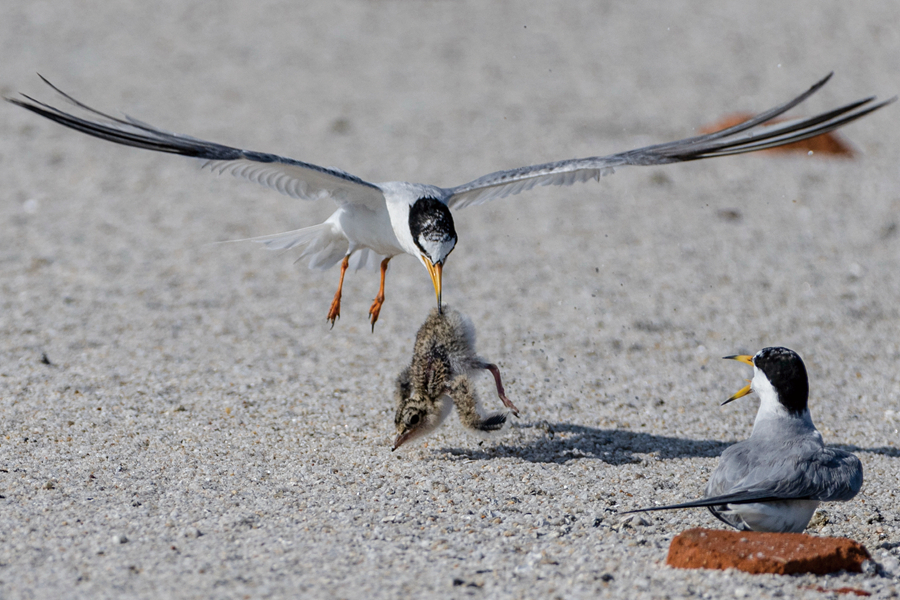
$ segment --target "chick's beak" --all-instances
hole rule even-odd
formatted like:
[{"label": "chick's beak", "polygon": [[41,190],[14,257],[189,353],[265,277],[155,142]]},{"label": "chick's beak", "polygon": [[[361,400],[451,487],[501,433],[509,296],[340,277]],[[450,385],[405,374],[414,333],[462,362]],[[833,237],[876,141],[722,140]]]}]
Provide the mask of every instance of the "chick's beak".
[{"label": "chick's beak", "polygon": [[396,437],[394,444],[391,450],[392,452],[397,449],[412,437],[414,430],[407,430]]},{"label": "chick's beak", "polygon": [[422,256],[422,260],[431,277],[435,291],[439,313],[442,309],[441,299],[442,281],[442,262],[434,263],[426,256]]},{"label": "chick's beak", "polygon": [[[721,406],[747,395],[752,392],[751,384],[748,384],[723,402]],[[749,355],[731,355],[723,358],[739,361],[754,367],[753,357]]]}]

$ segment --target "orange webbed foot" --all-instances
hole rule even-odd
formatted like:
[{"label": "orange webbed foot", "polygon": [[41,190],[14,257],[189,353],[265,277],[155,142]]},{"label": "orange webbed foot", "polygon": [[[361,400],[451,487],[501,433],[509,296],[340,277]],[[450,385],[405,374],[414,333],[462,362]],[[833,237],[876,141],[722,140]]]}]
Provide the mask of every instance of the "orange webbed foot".
[{"label": "orange webbed foot", "polygon": [[335,322],[340,316],[340,296],[336,295],[334,299],[328,312],[327,319],[330,322],[332,330],[333,329]]},{"label": "orange webbed foot", "polygon": [[370,308],[369,313],[370,320],[373,333],[374,331],[374,325],[378,319],[384,300],[384,295],[380,295],[375,298]]}]

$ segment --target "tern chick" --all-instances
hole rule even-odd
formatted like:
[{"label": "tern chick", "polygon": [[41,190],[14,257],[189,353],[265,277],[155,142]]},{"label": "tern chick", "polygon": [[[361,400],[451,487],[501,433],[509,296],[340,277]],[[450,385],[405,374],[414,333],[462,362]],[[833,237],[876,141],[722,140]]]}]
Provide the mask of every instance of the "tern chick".
[{"label": "tern chick", "polygon": [[481,414],[479,401],[469,377],[481,370],[489,370],[494,378],[498,395],[503,403],[517,417],[518,409],[505,395],[498,367],[478,356],[475,351],[475,330],[470,320],[461,313],[445,305],[442,310],[434,308],[417,333],[411,364],[397,377],[395,397],[397,409],[395,420],[397,435],[393,447],[393,451],[410,440],[427,435],[440,426],[455,405],[463,425],[476,432],[490,433],[502,430],[506,424],[507,413],[495,413],[484,418]]},{"label": "tern chick", "polygon": [[754,375],[749,384],[725,401],[723,405],[753,392],[759,394],[760,404],[750,438],[726,449],[710,479],[703,499],[675,505],[647,508],[628,512],[637,512],[697,507],[707,507],[716,518],[738,530],[799,533],[805,529],[821,501],[850,501],[859,491],[863,482],[862,464],[855,455],[841,450],[825,447],[820,433],[813,424],[808,407],[808,377],[803,361],[794,351],[781,347],[770,347],[760,351],[754,356],[743,355],[726,357],[754,366]]}]

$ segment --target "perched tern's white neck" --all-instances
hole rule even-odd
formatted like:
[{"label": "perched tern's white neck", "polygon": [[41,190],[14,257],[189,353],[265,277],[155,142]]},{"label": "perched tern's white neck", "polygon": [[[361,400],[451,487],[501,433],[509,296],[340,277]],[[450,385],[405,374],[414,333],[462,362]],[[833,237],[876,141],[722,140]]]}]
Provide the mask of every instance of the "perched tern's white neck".
[{"label": "perched tern's white neck", "polygon": [[751,388],[759,397],[760,403],[754,425],[754,430],[763,421],[779,419],[798,418],[806,422],[814,428],[808,409],[792,413],[782,402],[777,391],[763,371],[754,366],[754,375],[751,381]]}]

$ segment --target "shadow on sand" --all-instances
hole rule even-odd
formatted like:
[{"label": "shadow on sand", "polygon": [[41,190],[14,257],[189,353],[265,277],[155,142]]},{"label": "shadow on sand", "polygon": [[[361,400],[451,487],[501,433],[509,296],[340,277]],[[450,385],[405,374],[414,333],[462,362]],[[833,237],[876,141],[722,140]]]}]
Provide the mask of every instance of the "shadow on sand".
[{"label": "shadow on sand", "polygon": [[539,434],[533,439],[517,444],[500,444],[486,448],[443,448],[436,451],[458,459],[481,460],[512,456],[534,463],[562,463],[575,459],[596,459],[613,465],[617,465],[641,462],[641,458],[634,455],[654,453],[661,458],[704,457],[716,457],[732,443],[709,440],[691,440],[616,429],[601,429],[563,423],[542,422],[513,424],[513,429],[535,429]]},{"label": "shadow on sand", "polygon": [[[517,444],[499,444],[485,448],[466,448],[448,447],[437,449],[436,453],[445,455],[448,459],[485,460],[513,456],[532,463],[563,463],[575,459],[596,459],[612,465],[639,463],[643,458],[634,455],[654,454],[660,459],[669,459],[693,457],[716,458],[733,443],[713,440],[694,440],[616,429],[602,429],[564,423],[542,422],[513,424],[511,428],[523,430],[533,429],[539,433],[531,439]],[[867,448],[851,445],[828,445],[850,452],[871,453],[900,458],[900,448],[886,446]]]}]

